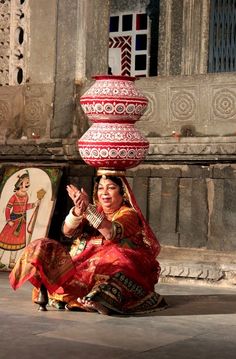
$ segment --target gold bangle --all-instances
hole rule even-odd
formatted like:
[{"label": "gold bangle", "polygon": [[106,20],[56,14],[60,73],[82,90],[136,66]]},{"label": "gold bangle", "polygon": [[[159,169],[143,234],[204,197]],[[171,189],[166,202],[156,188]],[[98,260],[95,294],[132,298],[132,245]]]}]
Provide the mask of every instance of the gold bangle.
[{"label": "gold bangle", "polygon": [[105,218],[104,214],[98,212],[95,205],[89,204],[85,212],[85,214],[86,218],[93,227],[97,229],[100,225],[104,219]]}]

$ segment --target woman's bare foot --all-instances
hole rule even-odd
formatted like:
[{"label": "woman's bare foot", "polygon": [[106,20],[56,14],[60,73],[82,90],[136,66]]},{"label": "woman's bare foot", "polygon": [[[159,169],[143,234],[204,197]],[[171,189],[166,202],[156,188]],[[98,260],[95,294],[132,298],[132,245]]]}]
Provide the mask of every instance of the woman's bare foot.
[{"label": "woman's bare foot", "polygon": [[82,305],[89,311],[95,311],[99,313],[99,314],[108,315],[110,313],[109,309],[104,306],[100,303],[95,301],[87,300],[83,298],[78,298],[77,301]]}]

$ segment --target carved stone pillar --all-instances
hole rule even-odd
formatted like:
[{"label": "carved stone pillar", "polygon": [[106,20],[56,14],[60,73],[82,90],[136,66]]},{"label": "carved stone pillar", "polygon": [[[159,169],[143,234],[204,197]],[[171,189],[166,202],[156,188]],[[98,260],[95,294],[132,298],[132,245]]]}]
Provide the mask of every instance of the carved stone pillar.
[{"label": "carved stone pillar", "polygon": [[183,0],[183,39],[182,54],[181,75],[187,75],[200,74],[207,73],[208,49],[209,25],[209,16],[210,0],[204,0],[200,1],[198,0]]},{"label": "carved stone pillar", "polygon": [[209,16],[210,0],[160,0],[160,16],[158,66],[159,75],[165,76],[174,75],[190,75],[207,73],[208,47],[208,36]]},{"label": "carved stone pillar", "polygon": [[78,3],[77,22],[78,26],[77,31],[77,39],[76,70],[76,81],[79,85],[86,79],[98,74],[107,74],[108,68],[108,55],[109,33],[110,0],[79,0]]},{"label": "carved stone pillar", "polygon": [[88,128],[88,122],[86,117],[80,106],[79,99],[81,94],[87,86],[86,81],[89,80],[89,86],[93,75],[104,74],[108,74],[108,60],[109,38],[110,1],[110,0],[78,0],[77,19],[77,35],[76,58],[75,85],[76,83],[76,95],[77,99],[76,104],[76,115],[75,122],[76,120],[77,137],[80,137]]},{"label": "carved stone pillar", "polygon": [[15,1],[17,0],[2,0],[0,3],[0,16],[1,20],[0,29],[0,84],[1,86],[10,85],[18,85],[24,83],[26,79],[26,64],[27,42],[26,40],[28,32],[28,24],[29,4],[27,0]]},{"label": "carved stone pillar", "polygon": [[160,0],[159,39],[158,62],[158,69],[159,75],[167,76],[170,75],[179,75],[181,72],[181,60],[182,38],[182,27],[183,0]]}]

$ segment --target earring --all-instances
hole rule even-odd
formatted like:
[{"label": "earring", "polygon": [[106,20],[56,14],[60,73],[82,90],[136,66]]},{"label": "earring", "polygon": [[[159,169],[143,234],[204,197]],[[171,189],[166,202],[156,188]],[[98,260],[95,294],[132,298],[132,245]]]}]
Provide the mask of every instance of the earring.
[{"label": "earring", "polygon": [[128,202],[128,198],[126,193],[124,193],[123,196],[123,202],[124,204]]}]

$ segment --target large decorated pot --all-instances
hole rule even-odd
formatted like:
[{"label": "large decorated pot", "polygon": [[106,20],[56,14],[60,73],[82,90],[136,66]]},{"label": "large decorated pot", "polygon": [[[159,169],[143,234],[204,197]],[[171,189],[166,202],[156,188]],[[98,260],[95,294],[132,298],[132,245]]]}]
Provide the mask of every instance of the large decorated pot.
[{"label": "large decorated pot", "polygon": [[150,144],[134,125],[137,120],[143,115],[148,103],[147,99],[135,86],[135,78],[126,76],[101,75],[95,77],[95,82],[85,94],[81,96],[80,101],[83,110],[93,124],[83,136],[78,141],[78,148],[81,156],[86,163],[94,167],[123,170],[137,166],[146,156]]}]

